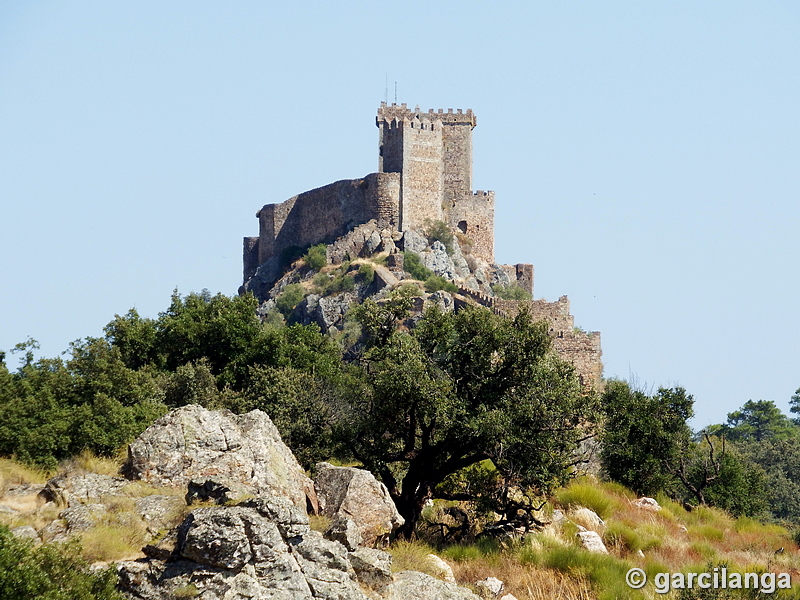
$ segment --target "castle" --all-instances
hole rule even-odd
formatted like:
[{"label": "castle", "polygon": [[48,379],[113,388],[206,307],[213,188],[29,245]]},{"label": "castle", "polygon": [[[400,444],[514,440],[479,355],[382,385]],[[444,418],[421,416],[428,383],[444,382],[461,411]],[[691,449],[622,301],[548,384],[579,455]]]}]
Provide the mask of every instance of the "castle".
[{"label": "castle", "polygon": [[[251,283],[257,279],[263,284],[272,284],[280,277],[282,265],[293,252],[320,243],[330,244],[372,221],[379,230],[395,232],[399,241],[401,232],[424,232],[434,223],[444,223],[463,240],[468,240],[470,256],[501,275],[501,279],[517,285],[529,293],[533,293],[533,266],[529,264],[494,265],[494,191],[472,191],[472,131],[478,122],[472,110],[411,110],[406,106],[381,102],[376,119],[379,135],[379,170],[360,179],[339,181],[300,194],[278,204],[267,204],[258,211],[259,236],[244,238],[243,256],[245,289],[253,289]],[[599,385],[602,372],[599,332],[586,333],[575,328],[566,296],[552,303],[542,300],[504,301],[492,296],[489,284],[484,282],[484,290],[474,284],[460,287],[462,301],[484,305],[504,314],[515,314],[524,303],[535,317],[549,321],[555,348],[562,357],[572,362],[585,384]]]}]

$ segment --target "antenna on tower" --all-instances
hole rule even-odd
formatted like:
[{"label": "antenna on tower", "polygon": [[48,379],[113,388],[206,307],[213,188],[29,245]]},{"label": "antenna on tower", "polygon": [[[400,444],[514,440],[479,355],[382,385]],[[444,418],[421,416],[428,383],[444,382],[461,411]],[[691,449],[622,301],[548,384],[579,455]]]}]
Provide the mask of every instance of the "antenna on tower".
[{"label": "antenna on tower", "polygon": [[395,80],[394,101],[396,105],[397,102],[397,83]]}]

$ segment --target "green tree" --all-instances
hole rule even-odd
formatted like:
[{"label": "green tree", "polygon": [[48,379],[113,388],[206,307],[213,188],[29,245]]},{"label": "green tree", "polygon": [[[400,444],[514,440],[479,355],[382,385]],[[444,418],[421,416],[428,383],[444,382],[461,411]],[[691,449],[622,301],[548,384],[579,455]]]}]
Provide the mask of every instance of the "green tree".
[{"label": "green tree", "polygon": [[719,431],[729,439],[734,441],[747,440],[752,440],[760,442],[773,437],[782,438],[796,435],[796,429],[789,418],[783,414],[773,401],[760,400],[756,401],[748,400],[740,409],[728,414],[727,422]]},{"label": "green tree", "polygon": [[601,460],[604,470],[611,479],[629,487],[640,494],[652,495],[660,491],[673,491],[676,479],[668,470],[669,465],[677,465],[681,454],[690,445],[691,431],[686,421],[693,415],[693,398],[682,388],[660,388],[655,396],[649,396],[641,391],[632,389],[628,383],[621,381],[609,381],[602,397],[602,405],[605,418],[601,441],[602,445]]},{"label": "green tree", "polygon": [[800,388],[798,388],[792,396],[789,403],[790,405],[790,412],[796,416],[792,420],[796,425],[800,425]]},{"label": "green tree", "polygon": [[520,486],[544,491],[568,478],[578,442],[586,435],[585,425],[591,421],[594,397],[583,392],[571,366],[552,355],[546,323],[534,323],[528,313],[522,312],[512,320],[496,316],[486,309],[470,308],[453,315],[434,308],[427,312],[412,333],[395,330],[387,334],[386,320],[364,320],[365,329],[379,332],[361,362],[368,387],[350,400],[349,411],[339,423],[339,435],[354,456],[383,480],[406,523],[401,534],[411,537],[427,499],[446,496],[439,486],[450,474],[490,458],[500,473]]},{"label": "green tree", "polygon": [[691,444],[679,458],[679,466],[669,465],[668,469],[680,479],[690,496],[689,500],[718,507],[736,516],[751,516],[762,517],[767,513],[768,505],[767,479],[765,473],[761,467],[743,455],[723,438],[718,438],[703,432],[701,441]]}]

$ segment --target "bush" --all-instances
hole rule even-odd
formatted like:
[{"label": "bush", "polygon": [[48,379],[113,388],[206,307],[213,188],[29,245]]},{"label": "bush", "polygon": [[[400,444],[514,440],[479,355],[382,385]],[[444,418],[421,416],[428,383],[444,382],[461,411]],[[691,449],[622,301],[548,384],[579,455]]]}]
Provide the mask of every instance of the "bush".
[{"label": "bush", "polygon": [[433,242],[438,241],[444,245],[447,253],[452,255],[453,249],[454,236],[449,226],[442,221],[426,221],[426,234],[429,244],[433,244]]},{"label": "bush", "polygon": [[441,290],[451,293],[455,293],[459,290],[455,284],[441,276],[437,275],[430,275],[425,281],[425,288],[427,292],[435,292]]},{"label": "bush", "polygon": [[303,300],[304,294],[301,284],[291,284],[286,286],[281,294],[276,298],[276,306],[283,315],[284,317],[288,317],[299,302]]},{"label": "bush", "polygon": [[619,508],[619,502],[613,493],[608,492],[595,483],[583,481],[579,482],[577,481],[572,483],[568,487],[560,489],[556,494],[555,497],[556,502],[563,507],[567,508],[576,507],[585,507],[590,509],[603,519],[607,519],[614,511]]},{"label": "bush", "polygon": [[322,293],[326,296],[347,291],[352,291],[355,287],[355,281],[353,275],[344,275],[331,280]]},{"label": "bush", "polygon": [[410,274],[415,279],[421,281],[425,281],[434,274],[432,271],[423,265],[418,254],[408,251],[404,253],[404,270]]},{"label": "bush", "polygon": [[374,268],[370,263],[365,263],[360,266],[358,271],[362,278],[363,282],[367,285],[371,284],[374,279]]},{"label": "bush", "polygon": [[504,300],[522,301],[531,299],[531,294],[522,288],[518,284],[514,284],[507,286],[496,284],[491,286],[495,295]]},{"label": "bush", "polygon": [[113,568],[91,572],[88,564],[80,555],[80,547],[74,542],[62,546],[46,544],[35,548],[28,542],[16,539],[7,528],[0,526],[0,598],[19,600],[37,600],[43,598],[50,600],[123,600],[123,596],[116,589],[117,576]]},{"label": "bush", "polygon": [[327,246],[324,244],[317,244],[319,245],[312,246],[303,257],[304,260],[311,269],[318,271],[324,267],[327,263]]}]

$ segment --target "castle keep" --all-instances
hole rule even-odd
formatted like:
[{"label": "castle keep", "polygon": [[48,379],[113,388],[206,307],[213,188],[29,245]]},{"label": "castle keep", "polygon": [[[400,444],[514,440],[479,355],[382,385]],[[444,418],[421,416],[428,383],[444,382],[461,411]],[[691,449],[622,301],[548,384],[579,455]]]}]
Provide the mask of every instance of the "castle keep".
[{"label": "castle keep", "polygon": [[[384,286],[394,286],[409,275],[403,271],[403,250],[418,253],[428,268],[454,282],[459,290],[453,297],[456,308],[470,303],[485,306],[500,314],[512,316],[524,307],[537,319],[548,320],[554,347],[561,357],[573,363],[584,385],[601,385],[602,368],[599,332],[585,332],[575,327],[566,295],[556,302],[503,300],[494,293],[499,288],[519,287],[533,295],[533,266],[529,264],[494,265],[494,191],[472,191],[472,131],[478,122],[472,110],[422,110],[383,102],[378,109],[379,149],[378,171],[360,179],[342,180],[297,195],[281,203],[264,205],[258,212],[259,236],[244,238],[244,284],[241,291],[252,291],[262,300],[274,299],[287,260],[313,244],[326,243],[328,263],[334,264],[383,252],[388,266],[375,271]],[[459,238],[450,256],[445,255],[443,246],[429,245],[420,234],[443,224]],[[346,305],[329,324],[329,308],[321,325],[325,329],[344,319]],[[303,303],[304,316],[308,317],[311,293]],[[311,303],[324,304],[327,299],[316,296]]]},{"label": "castle keep", "polygon": [[473,112],[453,109],[423,112],[400,105],[381,103],[376,120],[379,131],[379,172],[370,174],[361,179],[339,181],[298,195],[278,204],[268,204],[256,213],[260,227],[259,236],[244,238],[244,279],[251,277],[259,266],[292,247],[302,247],[322,242],[329,243],[346,234],[357,225],[375,219],[380,226],[402,231],[412,229],[423,232],[427,224],[442,221],[469,237],[473,245],[473,254],[493,264],[494,192],[472,191],[472,131],[477,122]]}]

